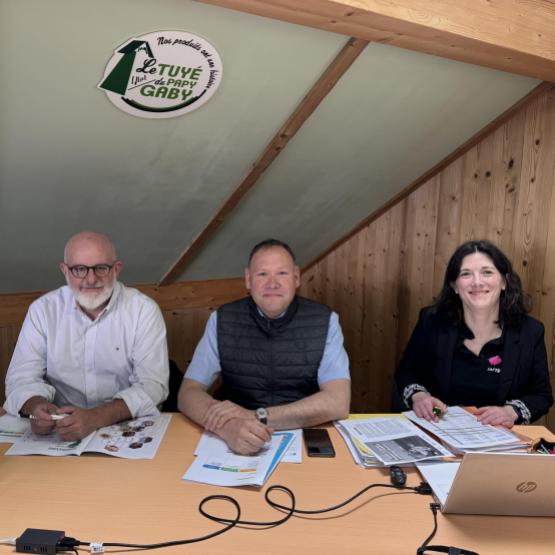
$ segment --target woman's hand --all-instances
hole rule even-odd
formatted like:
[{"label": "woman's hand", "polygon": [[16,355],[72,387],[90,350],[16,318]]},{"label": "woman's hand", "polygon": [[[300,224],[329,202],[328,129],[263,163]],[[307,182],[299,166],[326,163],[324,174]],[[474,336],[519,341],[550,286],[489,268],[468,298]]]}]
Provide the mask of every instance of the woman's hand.
[{"label": "woman's hand", "polygon": [[423,391],[420,391],[411,396],[412,408],[416,415],[429,421],[438,422],[439,418],[437,414],[434,413],[434,408],[439,408],[442,414],[447,412],[448,407],[440,400]]},{"label": "woman's hand", "polygon": [[511,405],[506,405],[504,406],[490,406],[482,407],[476,410],[475,415],[480,423],[485,425],[502,426],[507,428],[511,428],[518,418],[518,415]]}]

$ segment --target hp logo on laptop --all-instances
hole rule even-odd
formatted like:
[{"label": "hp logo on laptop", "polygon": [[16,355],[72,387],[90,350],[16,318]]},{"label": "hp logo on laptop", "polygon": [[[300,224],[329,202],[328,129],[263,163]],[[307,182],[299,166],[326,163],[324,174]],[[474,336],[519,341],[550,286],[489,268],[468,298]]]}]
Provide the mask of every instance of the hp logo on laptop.
[{"label": "hp logo on laptop", "polygon": [[518,484],[517,484],[516,488],[515,488],[517,492],[522,493],[529,493],[533,491],[537,488],[537,483],[532,481],[527,481],[529,482],[522,482]]}]

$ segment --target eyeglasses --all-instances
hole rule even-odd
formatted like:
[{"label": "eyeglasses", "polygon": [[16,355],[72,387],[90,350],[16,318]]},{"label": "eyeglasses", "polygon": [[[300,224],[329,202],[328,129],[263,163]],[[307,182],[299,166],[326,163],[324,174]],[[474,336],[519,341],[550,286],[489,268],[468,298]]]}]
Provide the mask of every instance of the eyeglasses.
[{"label": "eyeglasses", "polygon": [[89,270],[93,270],[95,276],[102,278],[107,276],[110,272],[114,265],[104,264],[98,264],[94,266],[78,265],[68,266],[68,268],[74,277],[81,279],[85,278],[88,274]]}]

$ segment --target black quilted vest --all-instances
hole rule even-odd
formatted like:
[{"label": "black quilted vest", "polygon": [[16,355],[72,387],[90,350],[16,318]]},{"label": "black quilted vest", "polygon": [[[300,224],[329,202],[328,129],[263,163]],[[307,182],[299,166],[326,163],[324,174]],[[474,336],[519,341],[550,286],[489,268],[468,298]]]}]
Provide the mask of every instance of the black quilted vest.
[{"label": "black quilted vest", "polygon": [[223,380],[221,398],[230,400],[248,409],[278,405],[301,399],[318,391],[317,373],[324,351],[331,312],[328,306],[300,297],[295,297],[283,317],[271,320],[261,314],[252,298],[248,297],[222,306],[218,310],[217,327],[218,347]]}]

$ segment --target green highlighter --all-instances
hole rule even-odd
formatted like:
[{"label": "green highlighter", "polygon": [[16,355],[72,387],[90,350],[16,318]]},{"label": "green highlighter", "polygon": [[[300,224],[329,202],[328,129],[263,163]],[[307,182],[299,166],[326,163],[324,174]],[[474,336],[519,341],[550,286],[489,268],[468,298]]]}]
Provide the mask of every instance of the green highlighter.
[{"label": "green highlighter", "polygon": [[436,406],[434,406],[432,410],[433,414],[438,417],[440,417],[444,414],[443,413],[440,407]]}]

